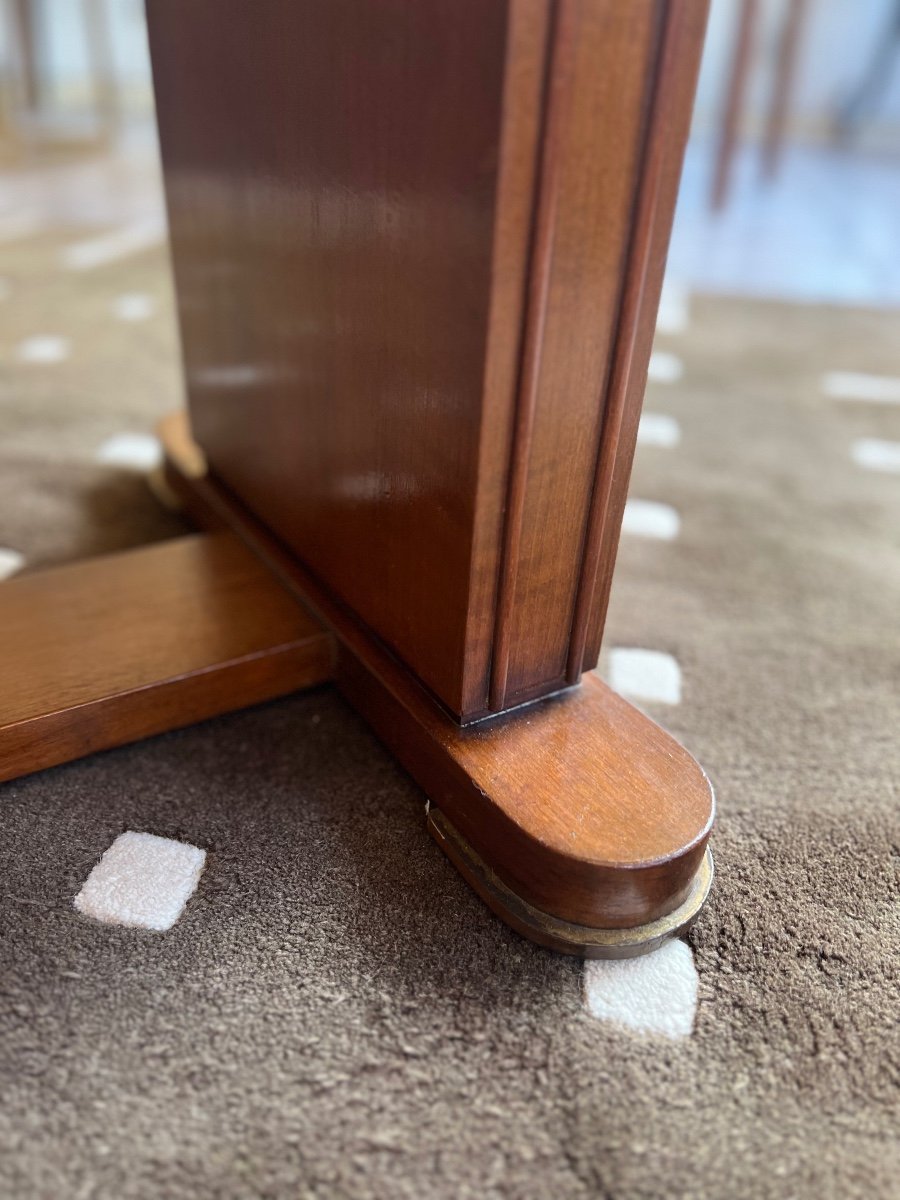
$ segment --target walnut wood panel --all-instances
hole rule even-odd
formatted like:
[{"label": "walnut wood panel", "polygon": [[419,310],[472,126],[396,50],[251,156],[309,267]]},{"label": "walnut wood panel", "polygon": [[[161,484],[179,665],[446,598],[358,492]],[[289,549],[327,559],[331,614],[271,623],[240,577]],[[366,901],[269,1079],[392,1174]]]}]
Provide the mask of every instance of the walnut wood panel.
[{"label": "walnut wood panel", "polygon": [[[495,469],[509,439],[502,426],[512,406],[533,168],[543,74],[542,2],[520,5],[536,15],[515,40],[521,54],[506,81],[507,5],[496,0],[270,0],[263,6],[251,0],[150,0],[148,12],[178,298],[194,432],[217,473],[455,710],[484,706],[503,489]],[[498,172],[510,183],[512,203],[503,205],[505,262],[494,263]],[[510,106],[510,143],[498,162],[505,85]],[[500,345],[489,369],[485,350],[489,326]],[[481,403],[486,374],[494,393],[487,411]],[[492,274],[505,300],[492,306]]]},{"label": "walnut wood panel", "polygon": [[704,27],[704,5],[679,0],[664,4],[581,3],[565,0],[559,6],[543,178],[538,208],[538,239],[525,363],[530,392],[521,394],[512,492],[521,473],[521,503],[510,505],[491,704],[497,710],[578,680],[582,669],[595,665],[603,614],[603,589],[595,586],[597,572],[614,558],[634,447],[621,430],[637,424]]},{"label": "walnut wood panel", "polygon": [[566,674],[567,682],[575,682],[580,671],[594,667],[598,660],[635,447],[658,308],[706,24],[707,4],[670,0],[661,7],[664,18],[653,73],[652,89],[621,297],[616,336],[611,355],[594,484],[585,536],[582,569],[576,598]]},{"label": "walnut wood panel", "polygon": [[630,958],[651,952],[667,940],[683,933],[692,926],[709,896],[714,876],[713,857],[708,847],[682,902],[663,915],[641,925],[621,928],[603,928],[562,920],[531,904],[502,881],[438,808],[431,806],[428,811],[428,828],[435,840],[471,886],[490,908],[517,932],[545,947],[584,958]]},{"label": "walnut wood panel", "polygon": [[[421,686],[297,560],[243,505],[211,476],[192,475],[178,457],[185,444],[183,431],[171,422],[161,430],[167,452],[167,478],[194,518],[204,524],[226,522],[301,601],[334,632],[338,645],[336,679],[338,686],[487,866],[523,902],[560,921],[609,930],[651,925],[684,905],[702,865],[714,809],[711,787],[699,766],[674,739],[590,674],[581,686],[522,709],[461,729]],[[584,930],[573,932],[569,948],[584,948]],[[657,934],[650,931],[636,946],[646,949]]]},{"label": "walnut wood panel", "polygon": [[320,683],[332,677],[333,640],[230,533],[194,535],[146,548],[22,576],[0,584],[0,659],[3,663],[3,688],[0,697],[0,781],[24,774]]},{"label": "walnut wood panel", "polygon": [[703,0],[267,0],[149,0],[150,35],[188,389],[195,433],[216,474],[290,547],[299,562],[462,723],[574,682],[595,659],[622,507],[705,15]]}]

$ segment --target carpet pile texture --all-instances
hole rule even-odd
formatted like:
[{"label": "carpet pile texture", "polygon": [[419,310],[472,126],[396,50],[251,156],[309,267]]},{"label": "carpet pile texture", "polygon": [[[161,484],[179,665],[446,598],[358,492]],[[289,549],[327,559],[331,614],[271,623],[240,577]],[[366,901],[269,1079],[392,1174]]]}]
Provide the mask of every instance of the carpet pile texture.
[{"label": "carpet pile texture", "polygon": [[[689,937],[700,978],[695,1032],[677,1043],[628,1033],[591,1016],[583,1000],[583,963],[539,949],[510,932],[477,900],[425,832],[424,797],[341,700],[327,687],[3,785],[0,892],[0,1192],[11,1198],[383,1197],[516,1198],[888,1200],[900,1181],[897,867],[900,856],[900,476],[862,469],[849,451],[857,437],[900,439],[900,406],[841,402],[821,394],[827,369],[900,374],[895,314],[694,298],[688,331],[662,342],[684,362],[681,381],[650,386],[646,408],[677,419],[680,444],[639,449],[631,495],[674,506],[682,522],[674,540],[623,539],[606,644],[666,651],[681,665],[681,704],[649,708],[707,768],[719,795],[715,893]],[[74,278],[58,277],[59,240],[34,239],[16,251],[0,414],[0,544],[23,552],[29,568],[183,533],[181,521],[159,507],[140,476],[94,463],[96,444],[120,430],[143,431],[181,399],[171,299],[163,249]],[[206,868],[182,918],[166,934],[95,923],[76,912],[72,902],[100,855],[127,829],[183,840],[207,851]],[[15,362],[14,340],[46,332],[71,338],[71,359],[50,366]],[[109,314],[117,294],[140,290],[157,298],[148,321],[119,325]]]}]

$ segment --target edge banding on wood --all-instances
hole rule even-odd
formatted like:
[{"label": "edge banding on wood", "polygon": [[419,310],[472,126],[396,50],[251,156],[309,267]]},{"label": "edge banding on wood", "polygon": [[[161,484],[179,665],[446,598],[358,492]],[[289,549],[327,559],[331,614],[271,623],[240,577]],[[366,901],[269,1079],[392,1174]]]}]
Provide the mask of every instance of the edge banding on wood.
[{"label": "edge banding on wood", "polygon": [[470,885],[493,912],[518,933],[541,945],[562,953],[596,959],[631,958],[652,952],[666,941],[687,931],[696,919],[709,895],[714,877],[714,863],[711,851],[707,847],[700,867],[683,902],[670,913],[646,924],[630,928],[601,929],[561,920],[529,904],[514,892],[492,871],[439,810],[431,806],[428,811],[427,826],[434,839]]},{"label": "edge banding on wood", "polygon": [[334,643],[328,632],[294,601],[235,536],[190,534],[133,550],[42,570],[0,584],[0,648],[9,685],[0,699],[0,778],[1,782],[323,683],[332,678]]},{"label": "edge banding on wood", "polygon": [[[698,911],[709,890],[708,840],[714,817],[714,798],[708,778],[687,751],[649,718],[590,674],[580,687],[473,726],[461,727],[437,706],[421,685],[212,475],[193,477],[179,466],[180,439],[166,439],[168,480],[200,523],[228,524],[294,595],[330,629],[337,641],[336,685],[435,804],[456,835],[443,837],[441,845],[459,847],[453,861],[502,918],[528,937],[554,948],[601,957],[643,953],[679,931]],[[492,873],[478,872],[476,858]],[[590,938],[582,929],[599,931]]]}]

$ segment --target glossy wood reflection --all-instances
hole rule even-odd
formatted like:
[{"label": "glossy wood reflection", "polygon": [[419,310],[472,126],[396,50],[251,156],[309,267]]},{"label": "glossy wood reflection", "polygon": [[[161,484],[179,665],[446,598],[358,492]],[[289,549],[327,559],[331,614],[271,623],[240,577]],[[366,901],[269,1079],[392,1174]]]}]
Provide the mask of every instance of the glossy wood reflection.
[{"label": "glossy wood reflection", "polygon": [[[194,429],[214,471],[460,722],[563,688],[596,659],[607,579],[611,573],[705,14],[704,0],[416,0],[191,0],[149,0],[148,11],[180,316]],[[639,222],[643,181],[662,146],[665,159],[648,220]],[[618,362],[626,413],[607,428],[607,394]],[[615,475],[597,514],[598,466]],[[627,279],[641,278],[639,302],[623,308]]]},{"label": "glossy wood reflection", "polygon": [[[699,765],[669,734],[590,674],[580,687],[468,728],[460,728],[400,664],[364,631],[351,611],[340,605],[245,507],[213,477],[192,474],[184,431],[171,422],[163,430],[167,456],[167,478],[201,524],[227,524],[299,600],[334,633],[337,644],[335,682],[466,842],[518,899],[559,921],[595,929],[642,929],[680,908],[696,885],[714,815],[713,790]],[[636,934],[638,946],[647,950],[657,935],[653,930]],[[573,930],[568,948],[584,948],[584,930]]]},{"label": "glossy wood reflection", "polygon": [[[219,475],[455,709],[462,709],[470,591],[485,588],[472,561],[478,502],[479,451],[506,45],[506,4],[481,0],[361,3],[357,0],[169,3],[154,0],[149,11],[175,270],[194,432]],[[522,91],[541,87],[539,78],[521,80]]]},{"label": "glossy wood reflection", "polygon": [[230,533],[211,536],[192,535],[145,548],[21,576],[0,584],[0,650],[4,685],[0,693],[0,780],[5,780],[321,683],[332,677],[334,641]]}]

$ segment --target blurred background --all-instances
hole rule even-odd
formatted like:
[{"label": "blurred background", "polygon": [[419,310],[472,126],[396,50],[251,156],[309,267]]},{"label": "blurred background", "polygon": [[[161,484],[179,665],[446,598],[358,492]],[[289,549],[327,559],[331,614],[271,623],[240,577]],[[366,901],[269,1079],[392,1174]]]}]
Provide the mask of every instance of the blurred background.
[{"label": "blurred background", "polygon": [[[9,499],[0,538],[10,564],[55,561],[171,533],[173,517],[162,513],[133,476],[155,463],[154,421],[182,399],[143,7],[139,0],[0,0],[0,497]],[[790,336],[798,355],[787,379],[769,384],[882,405],[900,392],[900,352],[890,309],[900,304],[900,2],[883,0],[714,0],[669,262],[648,403],[664,406],[670,385],[764,389],[752,372]],[[880,407],[867,423],[857,408],[854,451],[882,471],[896,469],[896,431]],[[132,520],[120,519],[125,505],[133,505]]]}]

